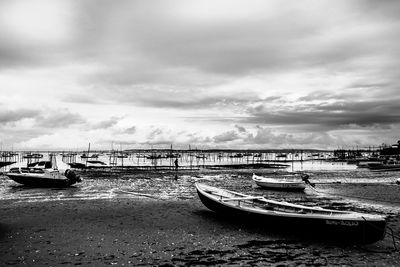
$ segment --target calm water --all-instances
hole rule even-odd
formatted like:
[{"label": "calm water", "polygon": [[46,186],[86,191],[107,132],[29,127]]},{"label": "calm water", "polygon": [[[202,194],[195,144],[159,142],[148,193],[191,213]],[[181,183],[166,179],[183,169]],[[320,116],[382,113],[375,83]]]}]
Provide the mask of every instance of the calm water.
[{"label": "calm water", "polygon": [[301,163],[297,161],[284,170],[261,169],[253,170],[256,174],[267,175],[275,175],[278,179],[282,173],[301,171],[310,174],[310,180],[316,184],[316,189],[308,188],[304,192],[296,193],[278,192],[260,189],[251,180],[252,170],[212,171],[205,169],[195,172],[180,174],[176,177],[174,172],[141,172],[125,171],[113,172],[109,170],[103,171],[83,171],[79,173],[84,180],[80,183],[73,187],[64,189],[53,189],[29,188],[19,185],[5,176],[0,176],[0,199],[18,202],[64,201],[73,200],[98,199],[139,198],[151,201],[158,201],[193,200],[198,201],[194,186],[194,182],[204,182],[208,184],[255,195],[265,195],[270,198],[280,200],[308,205],[316,205],[331,208],[352,208],[373,211],[386,214],[400,214],[400,187],[394,183],[400,176],[400,172],[372,172],[366,169],[358,169],[353,165],[349,165],[342,163],[334,163],[323,161],[310,161]]}]

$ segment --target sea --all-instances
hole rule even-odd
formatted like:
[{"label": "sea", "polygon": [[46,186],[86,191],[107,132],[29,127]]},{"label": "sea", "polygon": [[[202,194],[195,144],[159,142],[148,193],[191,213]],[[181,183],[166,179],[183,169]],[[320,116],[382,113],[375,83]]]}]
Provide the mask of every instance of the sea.
[{"label": "sea", "polygon": [[[302,161],[275,161],[286,166],[279,168],[236,169],[224,168],[208,168],[207,165],[215,164],[215,157],[207,161],[203,159],[190,161],[180,158],[179,166],[193,166],[193,169],[188,168],[176,171],[172,167],[171,170],[152,168],[145,170],[138,170],[128,167],[139,163],[151,165],[154,161],[145,162],[143,158],[124,158],[124,167],[119,167],[98,169],[74,170],[83,178],[82,182],[68,188],[57,189],[45,188],[31,188],[20,185],[8,178],[5,174],[10,167],[2,168],[0,178],[0,200],[8,200],[14,202],[66,201],[83,200],[130,198],[148,199],[150,201],[172,201],[189,200],[198,201],[194,185],[197,181],[215,186],[253,195],[262,195],[271,199],[312,206],[318,206],[337,209],[351,209],[372,212],[387,215],[400,215],[400,185],[396,184],[396,180],[400,177],[400,171],[382,172],[375,172],[365,168],[359,168],[353,164],[322,159],[314,159]],[[300,179],[295,176],[291,178],[284,178],[286,174],[308,174],[315,187],[308,186],[304,192],[279,192],[262,189],[256,185],[251,178],[253,173],[279,179]],[[60,156],[57,161],[58,168],[62,170],[69,167]],[[228,158],[226,162],[235,163],[240,159]],[[21,160],[15,165],[26,165],[27,161]],[[163,165],[173,164],[169,158]],[[106,157],[97,159],[106,161]]]}]

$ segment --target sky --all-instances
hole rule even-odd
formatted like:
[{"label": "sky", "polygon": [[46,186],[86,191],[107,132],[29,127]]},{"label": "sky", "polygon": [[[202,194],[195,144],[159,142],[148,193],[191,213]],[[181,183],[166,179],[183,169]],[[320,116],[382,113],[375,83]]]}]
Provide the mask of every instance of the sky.
[{"label": "sky", "polygon": [[350,0],[201,0],[148,0],[144,1],[82,0],[0,0],[0,141],[2,150],[71,150],[87,148],[89,142],[94,149],[170,148],[222,148],[249,149],[331,149],[376,146],[395,143],[400,137],[400,1]]}]

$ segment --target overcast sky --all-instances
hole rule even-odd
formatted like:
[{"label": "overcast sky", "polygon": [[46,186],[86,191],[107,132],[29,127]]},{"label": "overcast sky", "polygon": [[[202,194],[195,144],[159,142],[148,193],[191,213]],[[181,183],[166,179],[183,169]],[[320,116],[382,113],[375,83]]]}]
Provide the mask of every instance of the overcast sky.
[{"label": "overcast sky", "polygon": [[158,0],[129,1],[95,0],[60,1],[56,0],[0,0],[0,141],[3,149],[82,149],[91,142],[93,149],[123,148],[166,148],[172,144],[176,147],[221,148],[308,148],[331,149],[396,143],[400,136],[400,1],[312,0],[293,1],[289,0]]}]

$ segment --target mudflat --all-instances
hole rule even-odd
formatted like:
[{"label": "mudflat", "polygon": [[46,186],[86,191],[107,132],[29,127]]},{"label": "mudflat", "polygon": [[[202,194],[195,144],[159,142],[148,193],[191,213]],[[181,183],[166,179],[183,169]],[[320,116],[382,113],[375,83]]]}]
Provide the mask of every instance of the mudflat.
[{"label": "mudflat", "polygon": [[[282,235],[261,227],[245,225],[222,217],[210,211],[195,197],[191,199],[165,200],[146,198],[125,198],[32,202],[17,202],[10,200],[1,200],[0,211],[0,265],[31,266],[94,265],[176,266],[193,265],[241,265],[330,266],[334,265],[349,266],[398,266],[400,262],[400,252],[396,251],[391,236],[387,234],[384,240],[368,245],[335,244],[329,242],[301,239],[291,236]],[[397,236],[400,232],[400,216],[389,216],[388,225]]]}]

